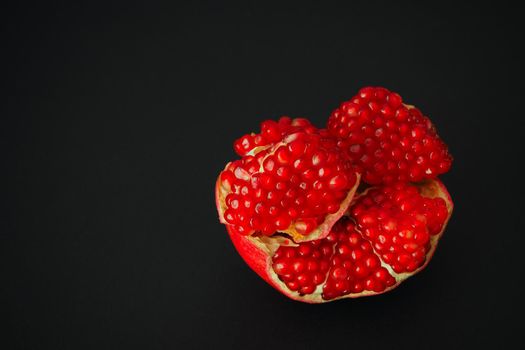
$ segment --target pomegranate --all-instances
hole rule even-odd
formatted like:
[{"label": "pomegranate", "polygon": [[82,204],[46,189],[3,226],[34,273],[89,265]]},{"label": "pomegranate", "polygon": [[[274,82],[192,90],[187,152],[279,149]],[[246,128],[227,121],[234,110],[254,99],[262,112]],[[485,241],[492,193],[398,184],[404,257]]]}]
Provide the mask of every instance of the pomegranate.
[{"label": "pomegranate", "polygon": [[216,182],[216,203],[221,223],[225,224],[231,240],[245,262],[268,283],[290,298],[309,303],[320,303],[340,299],[380,294],[391,290],[426,266],[434,253],[452,212],[453,203],[444,185],[436,176],[449,170],[452,160],[446,146],[438,136],[430,121],[414,107],[403,105],[400,96],[383,88],[364,88],[349,102],[345,103],[329,117],[328,129],[318,129],[305,119],[283,117],[278,121],[263,121],[259,134],[251,133],[235,141],[234,149],[241,158],[227,164]]}]

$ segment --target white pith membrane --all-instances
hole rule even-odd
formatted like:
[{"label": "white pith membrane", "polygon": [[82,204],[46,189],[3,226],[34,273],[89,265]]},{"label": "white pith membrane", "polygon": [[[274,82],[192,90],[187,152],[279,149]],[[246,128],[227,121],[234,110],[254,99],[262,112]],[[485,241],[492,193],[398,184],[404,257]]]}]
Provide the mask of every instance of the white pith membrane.
[{"label": "white pith membrane", "polygon": [[[324,221],[311,232],[306,235],[302,235],[294,229],[294,222],[291,223],[288,229],[278,231],[287,235],[296,243],[304,242],[324,238],[334,224],[347,210],[353,199],[360,182],[360,174],[355,173],[355,183],[347,193],[346,197],[341,202],[339,208],[335,213],[326,215]],[[294,140],[294,135],[299,132],[295,132],[286,136],[283,141],[266,146],[256,147],[246,154],[246,156],[254,156],[262,151],[269,150],[268,154],[262,158],[259,164],[259,173],[265,172],[263,165],[266,158],[273,156],[275,151],[281,146],[286,145]],[[225,200],[227,195],[231,193],[231,189],[224,186],[221,180],[222,171],[217,180],[216,189],[216,203],[219,214],[219,221],[227,226],[231,225],[224,219],[224,213],[227,208]],[[230,170],[231,161],[225,166],[224,170]],[[258,173],[253,173],[252,176]]]},{"label": "white pith membrane", "polygon": [[[310,303],[322,303],[347,298],[354,298],[385,293],[395,288],[402,282],[425,268],[432,256],[452,214],[453,206],[451,199],[443,184],[438,180],[427,180],[416,185],[419,189],[421,196],[428,198],[441,198],[445,201],[448,213],[441,230],[438,234],[430,235],[430,250],[426,253],[424,263],[413,272],[396,273],[390,265],[386,264],[378,253],[374,251],[381,264],[396,281],[393,285],[379,292],[364,290],[358,293],[351,293],[328,299],[323,299],[323,289],[331,272],[331,268],[326,272],[324,281],[318,285],[313,293],[303,295],[296,291],[291,291],[273,269],[273,258],[277,250],[282,246],[298,247],[300,242],[294,240],[285,232],[270,236],[256,235],[242,236],[232,232],[228,229],[231,239],[241,255],[252,269],[256,271],[260,276],[273,286],[291,298],[300,301]],[[217,195],[217,205],[220,217],[224,211],[224,195],[218,182],[216,187]],[[374,186],[359,194],[358,198],[367,194]],[[309,235],[301,242],[317,240],[317,238],[311,239]],[[333,246],[330,262],[335,252],[336,242]],[[368,242],[370,241],[361,233],[361,238]]]}]

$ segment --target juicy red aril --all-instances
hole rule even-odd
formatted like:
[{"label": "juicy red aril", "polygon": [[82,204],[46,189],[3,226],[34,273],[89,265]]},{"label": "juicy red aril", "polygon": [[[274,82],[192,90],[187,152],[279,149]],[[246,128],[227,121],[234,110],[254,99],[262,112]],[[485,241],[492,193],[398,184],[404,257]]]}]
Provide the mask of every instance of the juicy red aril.
[{"label": "juicy red aril", "polygon": [[374,252],[370,243],[356,230],[353,222],[348,218],[342,218],[332,229],[331,233],[324,239],[316,241],[302,243],[296,247],[289,247],[281,246],[272,257],[274,271],[290,290],[295,291],[305,295],[313,293],[319,289],[322,293],[323,298],[327,300],[333,299],[343,295],[359,293],[364,291],[381,292],[395,284],[396,280],[381,263],[379,258]]},{"label": "juicy red aril", "polygon": [[373,248],[385,263],[391,266],[396,273],[411,272],[423,265],[430,247],[431,236],[440,233],[447,218],[448,212],[445,201],[440,198],[426,198],[421,195],[417,187],[409,184],[398,183],[394,185],[372,189],[358,199],[351,210],[351,214],[356,220],[358,229],[367,240],[371,242]]},{"label": "juicy red aril", "polygon": [[447,147],[439,137],[429,119],[416,108],[404,106],[400,96],[383,88],[368,87],[363,89],[349,101],[345,102],[331,114],[328,123],[328,130],[339,139],[339,146],[348,153],[357,171],[363,174],[363,180],[370,184],[391,184],[398,181],[405,182],[409,181],[414,182],[429,178],[433,178],[448,171],[451,165],[452,158],[448,152]]}]

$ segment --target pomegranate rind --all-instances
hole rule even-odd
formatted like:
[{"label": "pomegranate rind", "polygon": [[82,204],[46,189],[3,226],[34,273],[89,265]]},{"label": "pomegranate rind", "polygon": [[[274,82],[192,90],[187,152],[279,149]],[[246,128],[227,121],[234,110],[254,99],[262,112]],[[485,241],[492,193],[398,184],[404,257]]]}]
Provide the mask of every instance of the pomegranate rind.
[{"label": "pomegranate rind", "polygon": [[[224,224],[228,227],[229,225],[224,218],[224,213],[227,208],[225,201],[225,199],[228,193],[229,193],[227,189],[222,186],[221,183],[220,179],[222,172],[220,173],[218,177],[216,182],[215,189],[215,198],[216,206],[218,213],[219,217],[219,221]],[[225,167],[225,170],[229,168],[231,162],[228,162]]]},{"label": "pomegranate rind", "polygon": [[[261,277],[265,281],[281,293],[294,300],[306,303],[325,303],[341,299],[362,297],[382,294],[390,291],[396,288],[408,278],[423,270],[428,264],[435,252],[439,241],[443,234],[453,211],[453,203],[451,197],[443,183],[439,180],[433,179],[414,184],[419,187],[421,195],[428,198],[434,198],[438,197],[444,199],[447,206],[448,214],[441,231],[437,234],[431,237],[431,249],[427,252],[424,264],[414,271],[407,273],[395,273],[390,266],[386,264],[380,259],[382,264],[396,280],[395,284],[380,292],[368,291],[364,291],[360,293],[352,293],[328,300],[322,297],[322,287],[324,283],[319,285],[314,293],[306,295],[302,295],[295,291],[291,291],[279,278],[272,268],[272,258],[278,248],[283,245],[296,245],[292,240],[279,236],[274,237],[256,236],[245,236],[232,232],[229,225],[226,225],[229,236],[239,254],[249,267]],[[372,188],[369,188],[359,195],[359,197],[364,196]],[[220,203],[217,195],[217,205],[219,209]]]},{"label": "pomegranate rind", "polygon": [[[273,238],[262,237],[243,236],[231,231],[230,226],[226,226],[230,238],[238,253],[250,268],[269,284],[281,293],[294,300],[306,303],[322,303],[327,301],[322,298],[321,293],[316,293],[308,295],[300,295],[299,293],[289,290],[286,285],[282,282],[272,268],[272,257],[281,244],[287,244],[294,245],[293,241],[285,239],[279,243]],[[270,242],[264,242],[265,238]]]},{"label": "pomegranate rind", "polygon": [[[355,177],[355,182],[352,188],[348,192],[344,200],[340,204],[339,210],[335,213],[326,215],[324,221],[311,232],[307,235],[302,235],[295,230],[292,224],[288,229],[279,231],[279,232],[288,234],[293,240],[298,243],[303,242],[321,239],[326,237],[329,233],[332,227],[347,211],[353,199],[360,182],[360,176],[358,173],[354,173]],[[215,192],[216,205],[220,222],[224,224],[228,227],[230,226],[224,218],[224,213],[227,208],[225,201],[226,196],[230,193],[228,189],[222,186],[220,179],[220,173],[216,181]],[[231,162],[226,165],[225,170],[229,168]]]}]

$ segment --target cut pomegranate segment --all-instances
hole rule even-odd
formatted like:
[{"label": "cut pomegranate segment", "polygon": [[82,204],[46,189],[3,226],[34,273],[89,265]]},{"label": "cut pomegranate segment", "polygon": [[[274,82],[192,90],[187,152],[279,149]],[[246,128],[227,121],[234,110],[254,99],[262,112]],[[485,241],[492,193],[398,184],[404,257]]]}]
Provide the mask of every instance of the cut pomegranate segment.
[{"label": "cut pomegranate segment", "polygon": [[[239,160],[229,163],[218,178],[217,197],[219,214],[222,222],[230,226],[230,230],[245,235],[260,233],[269,236],[277,232],[287,233],[297,242],[321,238],[327,235],[331,227],[343,214],[350,204],[359,180],[346,155],[337,148],[335,139],[325,130],[318,130],[305,120],[282,117],[279,122],[266,121],[261,124],[262,134],[243,137],[235,145],[237,151],[244,156]],[[264,134],[262,141],[257,139]]]},{"label": "cut pomegranate segment", "polygon": [[426,198],[421,196],[417,187],[409,184],[398,183],[397,185],[370,189],[360,196],[352,207],[351,214],[358,224],[359,231],[363,233],[364,237],[371,242],[374,249],[384,262],[390,265],[396,273],[411,272],[421,266],[431,245],[431,237],[439,234],[448,215],[447,203],[441,198]]},{"label": "cut pomegranate segment", "polygon": [[[371,188],[361,195],[350,210],[351,214],[356,208],[360,219],[356,220],[350,216],[342,217],[334,226],[326,238],[297,244],[290,239],[280,236],[243,236],[229,230],[230,236],[236,248],[248,265],[270,284],[284,294],[293,299],[309,303],[320,303],[343,298],[353,298],[384,293],[396,287],[407,278],[423,269],[432,257],[452,211],[452,203],[444,185],[437,180],[429,180],[417,185],[398,185],[387,188]],[[383,207],[403,206],[403,202],[400,198],[404,196],[414,202],[414,206],[422,205],[420,213],[413,207],[408,216],[413,217],[434,215],[428,223],[432,222],[434,228],[440,227],[439,232],[433,231],[424,250],[423,259],[417,261],[418,266],[411,271],[396,272],[395,265],[388,264],[374,247],[374,242],[367,237],[366,233],[361,232],[358,223],[368,211]],[[431,200],[435,208],[440,208],[445,203],[446,215],[435,215],[440,209],[432,209],[435,213],[431,213],[426,200]],[[384,192],[392,193],[392,202],[379,198]],[[374,202],[363,208],[369,199]],[[396,218],[401,217],[392,208]]]},{"label": "cut pomegranate segment", "polygon": [[402,98],[397,94],[381,87],[367,87],[360,90],[357,95],[348,101],[342,103],[331,115],[328,122],[328,129],[332,134],[340,139],[339,146],[348,153],[357,171],[363,175],[363,181],[371,185],[384,184],[391,184],[397,182],[416,182],[426,179],[433,178],[448,171],[452,162],[452,158],[445,143],[438,136],[435,128],[429,119],[422,114],[419,109],[402,103]]}]

